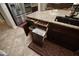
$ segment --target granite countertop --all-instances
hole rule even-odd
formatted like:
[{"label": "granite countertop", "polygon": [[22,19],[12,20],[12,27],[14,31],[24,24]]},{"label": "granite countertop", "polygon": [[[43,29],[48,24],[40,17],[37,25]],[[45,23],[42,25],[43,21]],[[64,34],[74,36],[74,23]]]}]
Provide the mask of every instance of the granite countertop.
[{"label": "granite countertop", "polygon": [[37,11],[33,13],[27,15],[27,17],[37,19],[42,21],[51,22],[49,23],[54,23],[65,26],[77,29],[79,29],[79,27],[74,25],[68,24],[63,23],[55,21],[56,16],[63,16],[64,18],[65,15],[69,16],[71,12],[70,10],[60,10],[54,9],[56,10],[52,10],[42,11]]}]

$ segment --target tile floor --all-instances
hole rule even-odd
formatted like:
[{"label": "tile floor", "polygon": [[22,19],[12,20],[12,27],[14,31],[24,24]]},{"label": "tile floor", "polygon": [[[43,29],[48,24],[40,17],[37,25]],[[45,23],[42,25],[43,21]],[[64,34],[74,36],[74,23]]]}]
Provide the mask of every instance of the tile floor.
[{"label": "tile floor", "polygon": [[19,27],[15,29],[10,28],[7,24],[3,23],[5,24],[0,24],[0,50],[2,50],[8,54],[6,55],[13,56],[39,56],[39,55],[29,48],[28,49],[28,45],[31,43],[32,39],[31,41],[31,37],[30,33],[27,37],[25,34],[23,29]]}]

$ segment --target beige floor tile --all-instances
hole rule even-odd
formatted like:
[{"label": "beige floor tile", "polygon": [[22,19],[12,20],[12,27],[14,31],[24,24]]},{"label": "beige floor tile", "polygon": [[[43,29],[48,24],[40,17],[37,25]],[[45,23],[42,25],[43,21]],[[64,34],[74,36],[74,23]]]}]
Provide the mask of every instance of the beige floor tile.
[{"label": "beige floor tile", "polygon": [[28,47],[28,46],[31,42],[32,41],[30,33],[27,37],[25,34],[25,33],[23,29],[19,27],[15,29],[10,28],[8,25],[3,24],[1,25],[0,26],[0,49],[4,51],[10,56],[39,56],[39,55],[29,48]]}]

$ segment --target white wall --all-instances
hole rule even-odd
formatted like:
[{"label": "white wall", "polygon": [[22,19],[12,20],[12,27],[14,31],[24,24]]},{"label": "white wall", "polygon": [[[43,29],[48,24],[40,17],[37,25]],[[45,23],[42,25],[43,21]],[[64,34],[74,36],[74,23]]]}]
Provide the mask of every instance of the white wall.
[{"label": "white wall", "polygon": [[14,20],[13,22],[13,18],[12,18],[10,13],[5,4],[3,2],[1,5],[0,3],[0,7],[2,12],[1,12],[5,19],[5,20],[9,26],[15,29],[16,28],[18,27],[16,26]]}]

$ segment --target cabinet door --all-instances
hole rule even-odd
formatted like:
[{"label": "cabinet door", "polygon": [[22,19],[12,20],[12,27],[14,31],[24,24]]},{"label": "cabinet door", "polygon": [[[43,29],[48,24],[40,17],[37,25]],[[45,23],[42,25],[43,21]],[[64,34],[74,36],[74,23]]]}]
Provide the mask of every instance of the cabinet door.
[{"label": "cabinet door", "polygon": [[32,7],[32,12],[34,12],[38,10],[38,6],[34,6],[36,7]]},{"label": "cabinet door", "polygon": [[52,30],[48,30],[47,35],[48,40],[50,40],[54,42],[60,42],[61,40],[61,34],[59,32]]},{"label": "cabinet door", "polygon": [[79,49],[79,38],[77,38],[77,37],[66,34],[62,34],[62,41],[64,46],[72,50],[76,50]]},{"label": "cabinet door", "polygon": [[79,33],[79,30],[74,29],[72,28],[73,29],[63,26],[54,24],[51,26],[49,26],[49,29],[47,34],[48,40],[52,40],[50,41],[55,42],[62,46],[72,50],[76,50],[79,49],[79,35],[78,37]]}]

